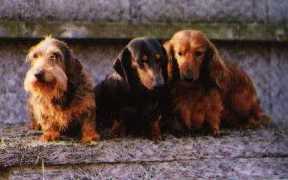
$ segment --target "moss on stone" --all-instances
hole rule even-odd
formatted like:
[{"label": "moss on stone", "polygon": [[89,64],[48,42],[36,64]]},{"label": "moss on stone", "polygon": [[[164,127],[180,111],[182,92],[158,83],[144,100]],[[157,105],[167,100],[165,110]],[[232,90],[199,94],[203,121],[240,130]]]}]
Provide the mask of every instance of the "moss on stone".
[{"label": "moss on stone", "polygon": [[0,37],[5,38],[39,38],[50,34],[56,37],[76,39],[78,38],[82,39],[89,38],[95,39],[99,38],[103,39],[108,38],[116,39],[121,38],[129,39],[134,37],[143,36],[152,36],[163,39],[168,38],[175,32],[182,29],[197,29],[206,33],[210,38],[218,40],[249,40],[272,41],[288,41],[288,28],[286,24],[281,25],[250,23],[251,24],[231,23],[175,23],[167,24],[169,23],[146,24],[117,23],[99,22],[98,23],[92,22],[31,22],[13,21],[0,21],[0,28],[1,30]]}]

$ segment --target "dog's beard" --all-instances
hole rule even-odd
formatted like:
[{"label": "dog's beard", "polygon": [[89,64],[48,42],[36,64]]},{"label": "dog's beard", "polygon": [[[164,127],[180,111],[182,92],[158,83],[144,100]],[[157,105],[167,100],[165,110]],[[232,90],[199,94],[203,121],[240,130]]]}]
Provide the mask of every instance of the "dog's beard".
[{"label": "dog's beard", "polygon": [[44,78],[43,80],[39,80],[35,77],[33,69],[27,72],[26,77],[24,83],[24,88],[26,91],[31,93],[32,95],[37,96],[43,98],[49,98],[47,99],[57,98],[61,97],[67,90],[68,79],[66,73],[60,67],[56,66],[52,68],[45,69],[45,73]]}]

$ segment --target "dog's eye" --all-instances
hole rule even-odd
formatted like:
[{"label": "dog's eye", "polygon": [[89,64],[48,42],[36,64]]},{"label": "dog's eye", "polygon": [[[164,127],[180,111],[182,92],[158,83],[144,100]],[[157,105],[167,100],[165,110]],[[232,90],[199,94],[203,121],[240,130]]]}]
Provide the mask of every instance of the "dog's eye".
[{"label": "dog's eye", "polygon": [[203,53],[199,51],[196,51],[195,54],[195,58],[197,58],[201,56],[202,56]]},{"label": "dog's eye", "polygon": [[57,57],[56,53],[52,53],[49,57],[49,59],[57,59]]},{"label": "dog's eye", "polygon": [[60,54],[58,53],[53,53],[49,55],[49,60],[56,61],[60,59]]},{"label": "dog's eye", "polygon": [[155,57],[158,61],[161,57],[160,54],[156,54]]},{"label": "dog's eye", "polygon": [[148,62],[148,58],[145,54],[142,58],[143,63],[144,62]]},{"label": "dog's eye", "polygon": [[35,59],[39,58],[40,54],[38,53],[34,53],[32,56],[33,59]]},{"label": "dog's eye", "polygon": [[178,52],[178,55],[181,56],[184,54],[182,52]]}]

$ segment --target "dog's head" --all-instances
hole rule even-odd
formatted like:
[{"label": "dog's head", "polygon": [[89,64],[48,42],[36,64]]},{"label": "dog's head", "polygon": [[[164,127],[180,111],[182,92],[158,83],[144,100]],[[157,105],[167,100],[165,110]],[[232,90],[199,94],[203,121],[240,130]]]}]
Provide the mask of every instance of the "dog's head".
[{"label": "dog's head", "polygon": [[223,79],[227,70],[225,64],[220,56],[218,51],[212,43],[202,32],[194,30],[184,30],[178,32],[174,34],[172,38],[164,44],[166,50],[169,58],[170,69],[169,76],[171,78],[179,78],[185,80],[191,80],[195,81],[206,76],[211,79],[221,88],[221,82]]},{"label": "dog's head", "polygon": [[68,90],[68,84],[76,82],[80,74],[82,67],[79,61],[73,57],[73,55],[67,44],[59,40],[55,39],[51,37],[47,37],[36,45],[31,48],[26,58],[26,60],[31,66],[29,70],[26,75],[24,83],[24,87],[26,91],[36,94],[40,96],[44,95],[46,97],[58,97],[62,96],[64,92]]},{"label": "dog's head", "polygon": [[166,73],[167,59],[166,52],[160,43],[156,39],[150,38],[138,38],[130,41],[128,45],[124,48],[120,54],[114,62],[114,69],[121,77],[125,79],[128,84],[130,88],[143,88],[148,90],[152,90],[156,88],[164,85],[167,79],[167,71]]}]

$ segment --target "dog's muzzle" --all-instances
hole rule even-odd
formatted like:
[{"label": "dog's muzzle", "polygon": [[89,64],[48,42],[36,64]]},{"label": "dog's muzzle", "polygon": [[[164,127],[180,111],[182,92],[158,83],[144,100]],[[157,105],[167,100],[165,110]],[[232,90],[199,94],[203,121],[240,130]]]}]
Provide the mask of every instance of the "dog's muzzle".
[{"label": "dog's muzzle", "polygon": [[188,69],[187,70],[180,73],[180,78],[184,80],[186,80],[193,81],[198,80],[199,77],[199,73],[195,71],[193,72],[192,70]]},{"label": "dog's muzzle", "polygon": [[45,75],[43,70],[36,70],[36,72],[34,74],[35,78],[36,76],[37,81],[41,82],[45,82]]},{"label": "dog's muzzle", "polygon": [[164,79],[162,75],[157,75],[155,78],[155,83],[154,88],[158,88],[163,86],[164,84]]}]

